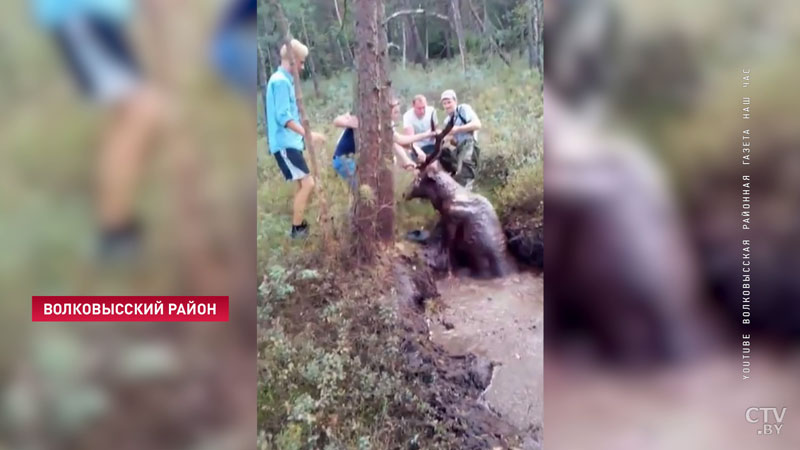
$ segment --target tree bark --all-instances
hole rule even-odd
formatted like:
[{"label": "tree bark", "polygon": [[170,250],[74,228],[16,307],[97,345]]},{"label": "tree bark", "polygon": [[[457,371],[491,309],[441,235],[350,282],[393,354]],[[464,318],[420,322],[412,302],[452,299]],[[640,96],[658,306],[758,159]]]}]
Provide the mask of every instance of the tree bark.
[{"label": "tree bark", "polygon": [[466,65],[465,48],[462,23],[460,11],[459,0],[452,0],[450,1],[453,26],[454,26],[458,44],[462,68],[463,71],[466,72]]},{"label": "tree bark", "polygon": [[[422,47],[422,41],[416,21],[413,14],[406,15],[406,20],[405,22],[408,28],[407,32],[411,33],[410,45],[411,53],[410,59],[414,62],[423,65],[423,69],[427,66],[427,62],[424,57],[424,53]],[[404,6],[410,9],[410,4],[411,0],[405,0]]]},{"label": "tree bark", "polygon": [[385,25],[391,20],[400,16],[418,14],[422,14],[435,17],[440,19],[444,21],[449,21],[450,19],[447,15],[443,14],[433,11],[425,10],[420,8],[418,9],[399,10],[393,13],[384,19],[382,23]]},{"label": "tree bark", "polygon": [[[394,162],[392,117],[389,106],[392,94],[389,76],[387,36],[379,26],[378,28],[378,65],[380,77],[380,83],[382,87],[380,108],[382,106],[380,129],[381,137],[380,141],[381,161],[379,168],[378,180],[379,184],[378,188],[378,236],[386,247],[394,244],[395,206],[393,167]],[[380,23],[380,19],[385,16],[384,0],[377,0],[376,26]]]},{"label": "tree bark", "polygon": [[405,25],[401,25],[402,31],[402,67],[404,71],[406,69],[407,49],[407,36],[406,29]]},{"label": "tree bark", "polygon": [[450,38],[451,30],[449,26],[444,32],[445,48],[445,57],[446,59],[450,59],[452,55],[451,48]]},{"label": "tree bark", "polygon": [[336,35],[332,29],[329,32],[329,36],[330,41],[334,44],[336,49],[337,49],[340,56],[342,67],[347,67],[348,63],[345,57],[344,51],[340,41],[337,34]]},{"label": "tree bark", "polygon": [[427,20],[424,20],[425,34],[425,65],[426,65],[430,58],[429,53],[429,32],[428,27]]},{"label": "tree bark", "polygon": [[356,261],[362,264],[374,263],[381,246],[392,242],[394,233],[394,203],[393,180],[391,169],[393,141],[389,108],[389,85],[386,67],[387,37],[379,19],[384,15],[383,0],[356,0],[356,38],[357,46],[356,59],[359,126],[356,131],[358,163],[357,167],[358,189],[352,212],[352,237],[351,248]]},{"label": "tree bark", "polygon": [[533,9],[533,26],[534,48],[536,55],[536,64],[541,78],[543,74],[544,55],[543,54],[544,49],[542,36],[543,28],[543,0],[532,0],[534,8]]},{"label": "tree bark", "polygon": [[[355,55],[353,53],[352,47],[348,38],[346,32],[344,32],[344,26],[343,17],[340,12],[338,4],[338,0],[333,0],[338,23],[339,23],[339,30],[337,34],[344,42],[345,46],[347,49],[347,53],[350,58],[350,62],[354,64]],[[347,11],[345,10],[345,16]],[[346,8],[346,1],[345,6]]]},{"label": "tree bark", "polygon": [[[315,96],[318,97],[320,96],[319,85],[315,65],[314,58],[310,51],[308,57],[310,71],[311,73]],[[305,44],[310,47],[310,41],[308,36],[307,29],[305,21],[305,14],[301,14],[301,24],[304,36]]]},{"label": "tree bark", "polygon": [[527,24],[526,42],[528,50],[528,56],[529,68],[532,70],[537,67],[537,52],[535,47],[534,12],[534,4],[536,0],[529,0],[526,10],[526,26]]},{"label": "tree bark", "polygon": [[286,54],[292,64],[292,71],[296,98],[296,102],[304,131],[305,131],[304,142],[310,156],[312,175],[316,183],[316,188],[315,188],[320,205],[320,212],[321,220],[319,220],[322,232],[325,251],[325,256],[332,256],[332,236],[326,196],[321,177],[319,176],[318,161],[313,139],[311,127],[307,116],[304,107],[301,85],[301,81],[297,66],[294,60],[294,53],[291,49],[291,44],[292,37],[289,31],[289,26],[288,21],[278,0],[271,0],[277,15],[277,21],[281,29],[281,33],[284,37],[284,43],[289,50]]},{"label": "tree bark", "polygon": [[[266,82],[268,81],[263,52],[260,41],[257,38],[257,50],[258,62],[257,66],[258,70],[258,88],[259,98],[266,102],[265,93]],[[262,122],[261,124],[265,134],[267,133],[267,129],[266,114],[262,114]],[[271,66],[270,68],[270,74],[271,72]]]}]

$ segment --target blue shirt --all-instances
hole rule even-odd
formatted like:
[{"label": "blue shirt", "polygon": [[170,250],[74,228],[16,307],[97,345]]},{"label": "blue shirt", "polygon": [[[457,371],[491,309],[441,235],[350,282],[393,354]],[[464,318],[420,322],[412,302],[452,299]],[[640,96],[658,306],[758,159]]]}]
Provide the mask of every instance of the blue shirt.
[{"label": "blue shirt", "polygon": [[280,66],[277,71],[271,76],[267,84],[265,105],[269,148],[271,153],[276,153],[283,149],[291,148],[298,150],[304,150],[303,136],[287,128],[286,124],[291,120],[301,123],[295,95],[293,78],[292,74]]},{"label": "blue shirt", "polygon": [[231,0],[228,8],[224,13],[220,25],[220,31],[235,29],[244,26],[250,25],[255,26],[257,17],[257,0]]},{"label": "blue shirt", "polygon": [[132,16],[133,0],[31,0],[34,15],[38,23],[45,28],[51,28],[56,27],[77,16],[93,16],[117,22],[124,22]]},{"label": "blue shirt", "polygon": [[[455,126],[465,125],[473,121],[477,116],[471,106],[467,104],[459,104],[456,109],[454,116]],[[460,132],[454,134],[457,144],[461,143],[469,138],[477,139],[475,132]]]},{"label": "blue shirt", "polygon": [[334,158],[347,155],[354,154],[356,150],[355,145],[354,129],[350,128],[346,128],[338,140],[336,148],[333,157]]}]

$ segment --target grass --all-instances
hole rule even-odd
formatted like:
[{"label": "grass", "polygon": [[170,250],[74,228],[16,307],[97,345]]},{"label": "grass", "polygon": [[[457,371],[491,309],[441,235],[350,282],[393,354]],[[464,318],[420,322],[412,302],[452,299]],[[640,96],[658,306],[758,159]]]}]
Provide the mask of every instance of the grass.
[{"label": "grass", "polygon": [[[258,449],[324,449],[458,448],[458,435],[436,419],[436,414],[425,401],[420,380],[405,373],[400,347],[403,337],[392,308],[378,300],[391,290],[386,281],[390,278],[383,265],[358,271],[344,271],[340,265],[320,265],[318,257],[322,240],[315,220],[320,212],[315,200],[307,214],[313,230],[309,240],[294,243],[287,238],[294,187],[282,179],[260,129],[258,147],[258,273],[261,280],[259,291],[259,421]],[[439,63],[426,72],[418,68],[392,71],[392,83],[407,108],[413,95],[423,93],[434,105],[443,89],[455,89],[462,102],[471,104],[483,122],[480,138],[482,164],[476,184],[478,191],[492,200],[499,213],[522,204],[535,204],[531,213],[540,214],[542,179],[542,104],[538,77],[528,70],[523,61],[516,61],[510,69],[497,60],[473,66],[464,75],[456,62]],[[315,99],[310,84],[304,84],[305,104],[313,130],[325,134],[328,143],[319,150],[320,178],[332,213],[337,249],[347,246],[350,197],[345,182],[334,173],[329,162],[339,133],[330,123],[336,115],[351,110],[353,74],[344,74],[321,81],[321,96]],[[402,202],[400,196],[412,178],[410,174],[397,170],[395,179],[397,200],[397,233],[432,224],[437,214],[426,202]]]}]

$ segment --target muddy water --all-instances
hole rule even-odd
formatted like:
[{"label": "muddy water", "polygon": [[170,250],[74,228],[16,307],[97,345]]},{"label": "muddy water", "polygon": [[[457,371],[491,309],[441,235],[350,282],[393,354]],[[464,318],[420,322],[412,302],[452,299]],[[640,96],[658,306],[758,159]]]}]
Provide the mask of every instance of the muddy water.
[{"label": "muddy water", "polygon": [[495,363],[492,381],[482,396],[486,405],[522,431],[528,438],[527,448],[538,448],[537,442],[543,420],[543,280],[541,276],[522,272],[499,280],[475,280],[467,278],[451,278],[440,281],[438,287],[441,297],[434,312],[429,314],[431,339],[452,354],[476,353]]}]

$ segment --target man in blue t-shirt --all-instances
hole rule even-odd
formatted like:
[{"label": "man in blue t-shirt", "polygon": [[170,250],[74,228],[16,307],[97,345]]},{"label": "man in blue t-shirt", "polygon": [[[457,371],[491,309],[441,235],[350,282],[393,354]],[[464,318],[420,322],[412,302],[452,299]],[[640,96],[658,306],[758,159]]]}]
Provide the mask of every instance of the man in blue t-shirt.
[{"label": "man in blue t-shirt", "polygon": [[304,139],[305,131],[302,126],[296,99],[292,63],[288,52],[291,51],[299,73],[303,70],[305,60],[309,52],[307,47],[298,40],[292,39],[290,50],[285,44],[280,48],[281,64],[269,79],[266,89],[265,109],[269,148],[286,180],[296,182],[298,187],[294,198],[293,207],[292,227],[290,234],[292,238],[304,238],[308,233],[308,224],[303,217],[311,193],[315,184],[304,158]]},{"label": "man in blue t-shirt", "polygon": [[163,99],[142,72],[136,56],[135,48],[129,42],[126,29],[133,16],[135,4],[134,0],[31,0],[32,11],[37,23],[52,38],[68,69],[82,93],[88,100],[105,108],[108,118],[98,156],[97,199],[96,207],[100,233],[98,257],[107,262],[131,260],[140,250],[141,233],[134,212],[135,195],[144,156],[157,129],[163,122]]}]

